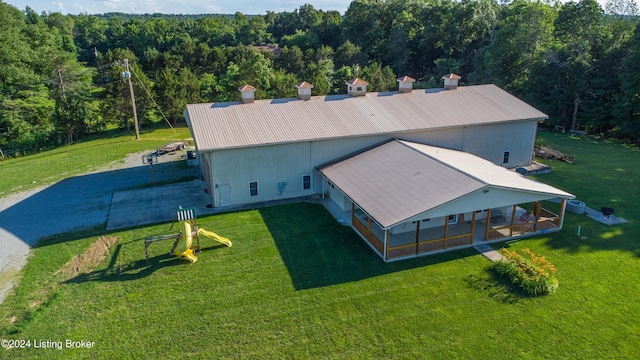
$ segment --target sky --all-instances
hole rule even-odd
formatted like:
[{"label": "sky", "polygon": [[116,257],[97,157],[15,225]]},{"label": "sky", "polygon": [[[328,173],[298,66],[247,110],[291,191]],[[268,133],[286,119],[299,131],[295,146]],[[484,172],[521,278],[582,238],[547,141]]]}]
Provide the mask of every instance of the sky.
[{"label": "sky", "polygon": [[110,12],[135,13],[195,14],[232,14],[239,12],[246,14],[266,14],[267,10],[275,12],[292,11],[298,8],[305,3],[310,4],[316,9],[327,10],[336,10],[344,14],[352,0],[305,0],[301,1],[291,0],[1,0],[23,11],[28,6],[37,13],[47,12],[59,12],[63,14],[78,14],[82,13],[93,14],[98,14]]}]

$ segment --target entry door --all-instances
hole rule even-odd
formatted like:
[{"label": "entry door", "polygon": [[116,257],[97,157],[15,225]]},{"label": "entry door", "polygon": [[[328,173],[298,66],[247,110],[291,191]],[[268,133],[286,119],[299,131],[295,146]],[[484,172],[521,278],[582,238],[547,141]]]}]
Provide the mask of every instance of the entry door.
[{"label": "entry door", "polygon": [[230,185],[228,184],[221,184],[220,186],[219,184],[220,200],[220,206],[227,206],[231,205],[231,196]]}]

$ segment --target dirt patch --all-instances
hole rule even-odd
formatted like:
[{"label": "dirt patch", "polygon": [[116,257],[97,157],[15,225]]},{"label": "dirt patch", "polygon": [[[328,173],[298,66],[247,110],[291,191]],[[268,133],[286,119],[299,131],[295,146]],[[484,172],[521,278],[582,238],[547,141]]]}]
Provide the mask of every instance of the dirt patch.
[{"label": "dirt patch", "polygon": [[29,312],[39,311],[41,307],[46,307],[48,302],[52,300],[56,293],[56,288],[59,284],[76,277],[81,274],[90,272],[103,261],[108,257],[111,248],[119,241],[119,238],[111,236],[102,236],[95,241],[81,254],[75,256],[59,269],[55,272],[53,277],[40,284],[37,289],[28,295],[31,298],[28,303],[28,308],[22,313],[1,319],[0,322],[7,322],[10,326],[23,321],[28,318],[25,314]]},{"label": "dirt patch", "polygon": [[119,238],[111,236],[103,236],[98,238],[95,242],[91,244],[87,250],[81,254],[75,256],[55,273],[53,275],[62,277],[64,279],[70,279],[82,273],[86,273],[92,271],[93,268],[101,263],[107,256],[111,247],[120,240]]}]

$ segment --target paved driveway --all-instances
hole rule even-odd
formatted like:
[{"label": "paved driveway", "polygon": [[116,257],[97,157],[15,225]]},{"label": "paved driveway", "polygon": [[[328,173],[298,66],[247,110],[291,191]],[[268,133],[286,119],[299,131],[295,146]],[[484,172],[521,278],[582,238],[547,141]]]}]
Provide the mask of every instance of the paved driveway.
[{"label": "paved driveway", "polygon": [[[140,155],[134,155],[137,160],[124,168],[110,170],[72,177],[46,187],[18,194],[11,195],[0,199],[0,303],[11,287],[14,276],[25,264],[30,248],[36,246],[40,238],[79,229],[87,228],[107,223],[114,193],[151,185],[151,176],[149,167],[141,164]],[[159,162],[154,168],[156,182],[167,182],[180,180],[186,177],[199,178],[198,167],[185,168],[184,162],[179,155],[166,155],[159,158]],[[177,190],[175,185],[165,187],[147,187],[135,195],[140,208],[149,208],[145,195],[170,199],[175,197],[168,192]],[[202,196],[204,185],[201,181],[191,181],[188,188],[192,190],[199,186],[203,188],[192,194],[183,192],[179,195],[184,199],[181,206],[204,205],[200,203],[209,199]],[[190,194],[196,197],[192,200],[184,198]],[[126,200],[127,192],[119,197]],[[126,226],[133,226],[138,224],[129,222]],[[170,218],[172,214],[162,215]],[[153,219],[142,223],[157,221]],[[135,217],[131,217],[131,221],[136,221]]]}]

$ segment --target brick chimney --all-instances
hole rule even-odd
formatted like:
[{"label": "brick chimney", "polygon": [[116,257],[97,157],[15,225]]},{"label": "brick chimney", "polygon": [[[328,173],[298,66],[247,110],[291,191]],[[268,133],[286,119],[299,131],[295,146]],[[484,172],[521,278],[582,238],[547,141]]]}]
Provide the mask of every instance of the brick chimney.
[{"label": "brick chimney", "polygon": [[441,78],[444,79],[444,89],[451,90],[455,90],[458,86],[458,80],[462,78],[459,75],[452,73],[449,74],[445,75]]},{"label": "brick chimney", "polygon": [[296,88],[298,88],[298,98],[302,100],[309,100],[311,97],[311,90],[314,86],[311,84],[305,81],[302,82],[296,85]]},{"label": "brick chimney", "polygon": [[242,100],[243,104],[253,103],[254,101],[255,96],[254,94],[256,90],[257,89],[252,86],[247,84],[243,86],[238,89],[242,94]]},{"label": "brick chimney", "polygon": [[365,96],[366,94],[366,87],[369,83],[359,78],[355,78],[346,82],[347,88],[347,93],[350,95],[354,97],[361,96]]},{"label": "brick chimney", "polygon": [[413,88],[413,84],[416,80],[408,76],[403,76],[405,77],[398,78],[397,80],[399,84],[399,92],[403,93],[410,92],[411,92]]}]

